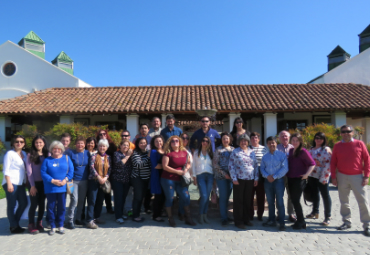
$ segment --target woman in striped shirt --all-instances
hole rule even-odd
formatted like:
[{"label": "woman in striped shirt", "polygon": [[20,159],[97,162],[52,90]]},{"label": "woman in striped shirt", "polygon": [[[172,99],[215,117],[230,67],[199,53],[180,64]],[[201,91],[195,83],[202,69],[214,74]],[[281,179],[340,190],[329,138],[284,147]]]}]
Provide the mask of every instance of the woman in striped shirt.
[{"label": "woman in striped shirt", "polygon": [[131,183],[133,187],[134,192],[133,207],[133,221],[138,222],[143,222],[144,218],[140,217],[141,206],[147,190],[149,185],[151,170],[151,163],[150,158],[146,149],[148,144],[146,138],[142,137],[135,140],[135,149],[131,157],[132,163]]}]

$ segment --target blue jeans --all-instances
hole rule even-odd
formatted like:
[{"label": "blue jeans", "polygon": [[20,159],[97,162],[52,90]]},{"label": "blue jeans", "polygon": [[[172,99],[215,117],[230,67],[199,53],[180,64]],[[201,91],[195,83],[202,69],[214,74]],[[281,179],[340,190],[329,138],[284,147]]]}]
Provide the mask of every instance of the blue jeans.
[{"label": "blue jeans", "polygon": [[91,221],[100,217],[103,205],[104,199],[105,194],[101,188],[99,182],[95,180],[89,180],[88,182],[88,186],[87,199],[88,203],[86,221],[88,223]]},{"label": "blue jeans", "polygon": [[210,195],[212,190],[214,177],[213,174],[207,173],[203,173],[196,176],[197,180],[197,183],[199,190],[200,195],[199,212],[200,215],[205,214],[207,214],[209,202]]},{"label": "blue jeans", "polygon": [[[14,191],[10,193],[9,193],[7,189],[7,185],[6,182],[3,186],[3,188],[6,194],[7,204],[7,215],[10,225],[11,228],[15,228],[15,227],[19,226],[19,222],[23,213],[26,208],[28,204],[27,197],[25,189],[25,185],[17,185],[13,184]],[[18,207],[15,213],[14,210],[15,212],[16,203],[18,200]]]},{"label": "blue jeans", "polygon": [[[58,227],[63,227],[65,218],[66,206],[66,192],[61,192],[63,193],[50,193],[46,194],[47,199],[48,201],[47,208],[47,212],[49,223],[52,229]],[[57,207],[56,212],[55,211],[55,207],[56,209]]]},{"label": "blue jeans", "polygon": [[122,218],[123,216],[123,210],[125,203],[126,198],[130,187],[130,184],[117,181],[112,179],[112,185],[114,193],[114,197],[115,215],[116,219]]},{"label": "blue jeans", "polygon": [[329,192],[329,187],[328,183],[324,185],[319,180],[319,179],[312,177],[308,177],[308,185],[310,185],[313,193],[313,204],[312,213],[319,213],[319,209],[320,199],[319,192],[320,192],[323,199],[324,205],[324,212],[325,218],[327,218],[331,217],[331,209],[332,203],[331,198]]},{"label": "blue jeans", "polygon": [[233,184],[231,180],[227,179],[223,179],[219,180],[216,180],[218,188],[219,188],[219,206],[221,218],[222,222],[224,220],[228,220],[228,208],[229,198],[231,194],[233,186]]},{"label": "blue jeans", "polygon": [[190,196],[188,191],[188,187],[182,187],[181,181],[175,181],[167,179],[161,178],[161,184],[166,198],[165,203],[165,207],[171,207],[173,203],[173,200],[175,189],[180,199],[180,204],[185,207],[190,205]]},{"label": "blue jeans", "polygon": [[278,220],[280,225],[284,225],[285,214],[284,201],[283,196],[284,198],[285,185],[284,178],[274,180],[271,184],[267,179],[265,179],[264,184],[265,191],[267,198],[268,203],[269,215],[268,221],[270,221],[275,222],[276,218],[275,213],[275,197],[276,199],[279,219]]}]

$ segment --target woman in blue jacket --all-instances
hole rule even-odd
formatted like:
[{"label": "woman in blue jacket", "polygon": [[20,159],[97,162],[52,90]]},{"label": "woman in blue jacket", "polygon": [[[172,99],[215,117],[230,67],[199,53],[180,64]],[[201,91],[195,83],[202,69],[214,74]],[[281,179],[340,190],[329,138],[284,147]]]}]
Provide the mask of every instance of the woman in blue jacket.
[{"label": "woman in blue jacket", "polygon": [[65,149],[62,143],[58,141],[55,141],[50,145],[49,150],[52,156],[45,159],[42,165],[41,170],[41,174],[44,184],[45,193],[48,201],[47,208],[47,217],[49,221],[51,228],[48,235],[54,235],[56,226],[57,228],[58,226],[60,235],[66,233],[63,227],[64,225],[66,206],[66,194],[67,190],[66,183],[73,178],[74,169],[73,164],[71,160],[67,155],[63,155]]}]

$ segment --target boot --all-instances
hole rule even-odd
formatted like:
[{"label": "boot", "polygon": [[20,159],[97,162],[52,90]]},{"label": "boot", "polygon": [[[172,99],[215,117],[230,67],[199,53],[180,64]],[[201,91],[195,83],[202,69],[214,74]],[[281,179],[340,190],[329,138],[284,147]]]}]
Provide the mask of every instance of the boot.
[{"label": "boot", "polygon": [[194,226],[197,224],[192,220],[190,212],[190,208],[189,206],[185,206],[184,208],[185,212],[185,224],[189,225]]},{"label": "boot", "polygon": [[166,211],[168,216],[169,225],[172,227],[176,227],[176,224],[174,219],[172,215],[172,207],[166,207]]},{"label": "boot", "polygon": [[203,214],[201,214],[200,213],[199,218],[198,220],[199,224],[204,224]]},{"label": "boot", "polygon": [[38,228],[36,228],[34,223],[32,223],[28,225],[28,230],[30,234],[38,234],[39,232],[40,231],[36,229]]},{"label": "boot", "polygon": [[205,223],[209,224],[210,223],[207,217],[207,214],[203,214],[203,219]]},{"label": "boot", "polygon": [[39,232],[44,232],[45,231],[43,225],[42,226],[42,221],[38,221],[37,224],[37,226],[36,226]]}]

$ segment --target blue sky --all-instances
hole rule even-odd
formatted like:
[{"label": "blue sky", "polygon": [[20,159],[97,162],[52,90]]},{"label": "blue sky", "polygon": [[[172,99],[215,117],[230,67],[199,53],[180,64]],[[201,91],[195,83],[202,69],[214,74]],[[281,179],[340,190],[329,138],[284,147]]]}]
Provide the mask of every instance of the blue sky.
[{"label": "blue sky", "polygon": [[369,13],[370,0],[313,0],[307,1],[263,0],[259,1],[243,0],[119,0],[97,1],[66,0],[40,1],[9,1],[1,0],[0,5],[0,20],[2,24],[0,31],[0,44],[8,40],[16,43],[31,30],[40,36],[46,43],[46,60],[51,61],[61,50],[65,51],[75,62],[75,76],[94,86],[186,85],[304,83],[327,71],[327,55],[339,44],[353,57],[358,54],[358,36],[370,23]]}]

